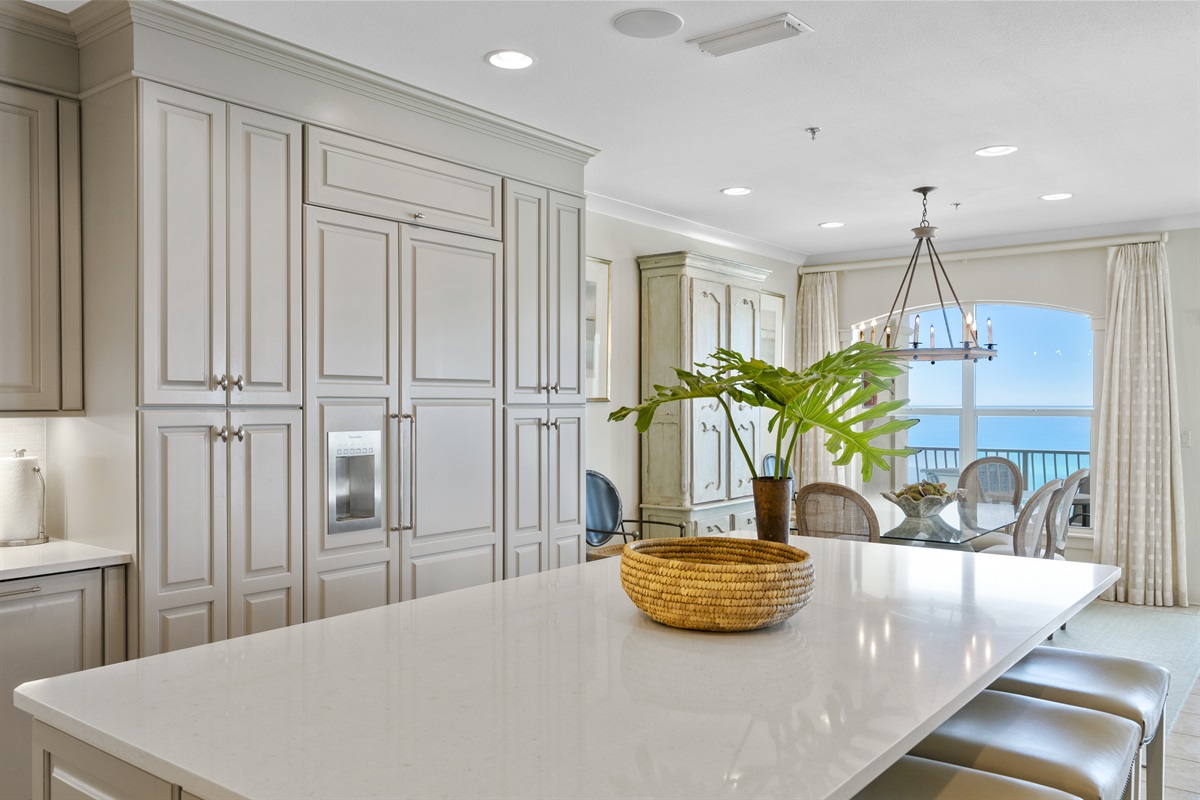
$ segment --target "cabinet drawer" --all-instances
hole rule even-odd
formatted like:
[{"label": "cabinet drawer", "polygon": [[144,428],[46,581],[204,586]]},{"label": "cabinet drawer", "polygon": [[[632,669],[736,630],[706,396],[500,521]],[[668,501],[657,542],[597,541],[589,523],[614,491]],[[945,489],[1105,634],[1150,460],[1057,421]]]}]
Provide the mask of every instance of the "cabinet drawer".
[{"label": "cabinet drawer", "polygon": [[735,528],[733,515],[725,513],[723,514],[700,518],[695,521],[695,536],[726,536]]},{"label": "cabinet drawer", "polygon": [[495,239],[501,239],[501,180],[499,176],[351,136],[308,126],[306,140],[306,187],[305,202]]}]

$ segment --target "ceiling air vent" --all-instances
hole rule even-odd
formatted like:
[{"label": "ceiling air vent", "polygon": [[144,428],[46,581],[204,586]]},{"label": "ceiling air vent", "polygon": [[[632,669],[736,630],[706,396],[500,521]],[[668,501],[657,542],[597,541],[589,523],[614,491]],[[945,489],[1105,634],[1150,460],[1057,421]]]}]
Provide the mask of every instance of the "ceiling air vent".
[{"label": "ceiling air vent", "polygon": [[687,44],[695,44],[704,52],[714,56],[721,56],[788,38],[807,32],[813,32],[812,28],[790,14],[785,13],[770,18],[691,40]]}]

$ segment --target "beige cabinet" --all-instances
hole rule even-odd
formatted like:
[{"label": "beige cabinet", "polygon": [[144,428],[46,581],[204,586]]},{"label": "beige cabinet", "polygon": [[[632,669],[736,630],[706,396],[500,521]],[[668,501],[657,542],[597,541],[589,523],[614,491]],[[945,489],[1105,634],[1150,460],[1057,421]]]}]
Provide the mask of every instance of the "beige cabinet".
[{"label": "beige cabinet", "polygon": [[[691,536],[730,531],[732,519],[752,513],[752,473],[733,434],[735,430],[755,466],[761,462],[758,410],[738,403],[727,411],[717,400],[696,400],[662,407],[642,442],[642,509],[647,518],[686,523]],[[734,349],[749,358],[758,356],[761,315],[760,287],[768,271],[723,259],[685,252],[638,257],[642,275],[642,396],[650,396],[656,384],[673,385],[677,380],[672,369],[706,361],[719,348]]]},{"label": "beige cabinet", "polygon": [[306,159],[308,179],[305,203],[347,210],[419,225],[499,239],[501,235],[501,178],[496,175],[368,140],[308,125]]},{"label": "beige cabinet", "polygon": [[83,571],[0,582],[0,744],[0,798],[30,797],[31,716],[12,706],[12,691],[22,683],[103,665],[102,570],[92,569]]},{"label": "beige cabinet", "polygon": [[296,410],[255,411],[191,410],[141,411],[141,466],[144,477],[141,495],[141,656],[171,651],[300,621],[302,515],[301,510],[300,412]]},{"label": "beige cabinet", "polygon": [[585,461],[584,406],[552,408],[549,415],[550,434],[548,444],[549,488],[549,567],[553,569],[582,563],[584,559],[586,504],[585,486],[586,466]]},{"label": "beige cabinet", "polygon": [[401,225],[402,250],[400,261],[402,310],[401,417],[396,423],[402,442],[402,467],[397,471],[401,500],[402,599],[411,599],[502,578],[503,486],[503,368],[504,266],[502,244],[486,239]]},{"label": "beige cabinet", "polygon": [[584,402],[584,370],[582,325],[584,216],[582,199],[507,179],[505,186],[506,333],[506,403],[574,404]]},{"label": "beige cabinet", "polygon": [[298,123],[145,81],[141,86],[141,405],[300,404],[301,297],[300,276],[300,127]]},{"label": "beige cabinet", "polygon": [[82,373],[79,178],[79,104],[34,91],[0,84],[0,249],[0,412],[77,410],[82,408]]},{"label": "beige cabinet", "polygon": [[[310,206],[305,208],[305,246],[306,344],[305,435],[307,532],[305,574],[305,619],[314,620],[398,601],[400,581],[398,504],[400,361],[399,259],[401,248],[400,227],[396,222]],[[329,522],[329,459],[331,435],[355,431],[377,434],[383,452],[380,462],[385,472],[377,525],[339,533]]]},{"label": "beige cabinet", "polygon": [[[38,800],[112,800],[116,798],[137,798],[141,800],[172,800],[180,797],[179,788],[128,763],[39,721],[33,721],[33,763],[41,766],[35,776],[34,798]],[[31,760],[26,756],[26,773]]]}]

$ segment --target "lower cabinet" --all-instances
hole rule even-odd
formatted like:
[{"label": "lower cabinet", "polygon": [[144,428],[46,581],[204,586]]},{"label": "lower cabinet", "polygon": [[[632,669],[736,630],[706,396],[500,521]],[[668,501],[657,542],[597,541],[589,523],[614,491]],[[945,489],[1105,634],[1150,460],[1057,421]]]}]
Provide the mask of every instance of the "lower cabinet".
[{"label": "lower cabinet", "polygon": [[[22,683],[100,666],[105,663],[106,641],[111,644],[108,661],[123,660],[125,623],[124,616],[124,565],[18,579],[0,582],[0,798],[31,798],[30,763],[32,718],[12,705],[13,690]],[[106,601],[113,605],[106,612]]]},{"label": "lower cabinet", "polygon": [[[735,530],[755,530],[755,515],[753,498],[746,498],[741,500],[690,507],[651,506],[642,505],[643,517],[651,520],[685,524],[685,536],[724,536]],[[660,526],[653,526],[649,533],[650,537],[675,535]]]},{"label": "lower cabinet", "polygon": [[302,620],[302,547],[303,537],[301,413],[298,409],[241,411],[210,411],[166,410],[141,412],[141,524],[142,586],[139,653],[146,656],[285,626]]},{"label": "lower cabinet", "polygon": [[[34,800],[111,800],[115,798],[137,798],[141,800],[172,800],[177,797],[176,788],[167,782],[39,721],[33,721],[33,768],[34,782]],[[21,753],[28,769],[28,747]],[[27,791],[23,796],[31,796]]]},{"label": "lower cabinet", "polygon": [[585,519],[585,473],[583,429],[584,407],[549,409],[541,405],[524,408],[510,406],[506,411],[506,460],[505,481],[506,503],[505,548],[505,578],[511,578],[579,563],[583,560]]}]

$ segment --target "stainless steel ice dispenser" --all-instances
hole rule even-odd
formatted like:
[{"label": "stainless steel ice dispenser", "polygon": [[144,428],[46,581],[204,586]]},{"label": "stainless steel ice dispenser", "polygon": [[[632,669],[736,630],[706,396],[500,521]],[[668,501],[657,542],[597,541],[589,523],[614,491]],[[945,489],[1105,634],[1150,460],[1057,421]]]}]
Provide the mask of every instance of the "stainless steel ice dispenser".
[{"label": "stainless steel ice dispenser", "polygon": [[334,431],[328,434],[327,469],[328,493],[327,509],[329,534],[336,534],[382,528],[383,494],[383,457],[380,431]]}]

